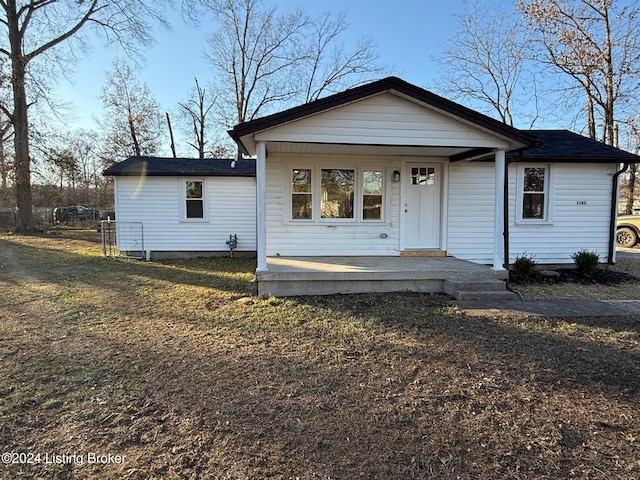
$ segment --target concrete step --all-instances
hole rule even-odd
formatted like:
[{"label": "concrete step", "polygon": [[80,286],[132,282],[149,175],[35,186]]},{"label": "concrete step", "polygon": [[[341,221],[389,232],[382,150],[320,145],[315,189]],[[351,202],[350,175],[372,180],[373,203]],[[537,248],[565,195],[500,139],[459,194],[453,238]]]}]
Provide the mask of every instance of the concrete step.
[{"label": "concrete step", "polygon": [[516,296],[514,293],[507,290],[501,291],[497,291],[493,290],[489,291],[463,291],[456,290],[451,295],[457,300],[485,300],[489,301],[510,300],[515,300]]},{"label": "concrete step", "polygon": [[515,294],[507,290],[505,282],[497,279],[474,279],[469,280],[445,280],[444,292],[459,300],[510,300],[516,298]]},{"label": "concrete step", "polygon": [[445,281],[445,292],[447,289],[458,290],[472,290],[495,291],[504,291],[506,287],[505,281],[493,278],[481,278],[477,279],[449,279]]}]

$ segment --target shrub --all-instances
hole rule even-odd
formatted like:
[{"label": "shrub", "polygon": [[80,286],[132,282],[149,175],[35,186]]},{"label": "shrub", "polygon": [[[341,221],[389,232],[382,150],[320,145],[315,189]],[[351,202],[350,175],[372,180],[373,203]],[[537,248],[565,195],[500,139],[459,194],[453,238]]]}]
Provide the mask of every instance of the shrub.
[{"label": "shrub", "polygon": [[281,304],[282,302],[283,301],[279,298],[272,295],[271,295],[265,299],[264,302],[266,305],[273,306],[277,306]]},{"label": "shrub", "polygon": [[599,257],[597,253],[584,250],[580,250],[572,255],[571,257],[576,265],[576,266],[581,273],[586,276],[590,276],[594,274],[598,268],[599,262]]},{"label": "shrub", "polygon": [[536,271],[537,263],[532,256],[527,256],[526,252],[521,256],[517,256],[511,267],[511,272],[516,278],[524,280],[532,277]]}]

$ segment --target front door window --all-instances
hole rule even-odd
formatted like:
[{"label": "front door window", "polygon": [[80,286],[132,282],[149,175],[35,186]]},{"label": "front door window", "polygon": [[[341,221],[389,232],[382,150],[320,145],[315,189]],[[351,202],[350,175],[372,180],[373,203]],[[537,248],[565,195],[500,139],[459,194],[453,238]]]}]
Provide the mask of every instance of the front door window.
[{"label": "front door window", "polygon": [[412,185],[435,185],[435,167],[417,166],[415,167],[411,167],[411,181]]}]

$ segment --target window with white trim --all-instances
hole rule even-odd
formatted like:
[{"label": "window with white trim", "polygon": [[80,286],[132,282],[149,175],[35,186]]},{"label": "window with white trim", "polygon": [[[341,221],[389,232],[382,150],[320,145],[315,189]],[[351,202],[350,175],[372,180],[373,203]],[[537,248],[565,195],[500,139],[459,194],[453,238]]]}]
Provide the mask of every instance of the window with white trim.
[{"label": "window with white trim", "polygon": [[362,187],[362,218],[364,221],[373,220],[382,220],[383,205],[383,190],[384,170],[367,170],[362,171],[363,186]]},{"label": "window with white trim", "polygon": [[204,182],[201,180],[185,180],[185,219],[204,219]]},{"label": "window with white trim", "polygon": [[291,206],[292,204],[291,218],[295,220],[303,219],[308,220],[312,218],[312,169],[293,169],[291,175]]},{"label": "window with white trim", "polygon": [[353,219],[354,215],[355,171],[351,169],[321,169],[321,218],[325,219],[329,218],[334,219]]},{"label": "window with white trim", "polygon": [[289,168],[291,213],[290,221],[332,222],[380,222],[384,220],[385,178],[385,170],[381,168],[330,168],[293,166]]},{"label": "window with white trim", "polygon": [[550,221],[551,187],[551,168],[547,165],[523,166],[521,165],[519,169],[518,182],[518,200],[517,211],[518,219],[525,222]]}]

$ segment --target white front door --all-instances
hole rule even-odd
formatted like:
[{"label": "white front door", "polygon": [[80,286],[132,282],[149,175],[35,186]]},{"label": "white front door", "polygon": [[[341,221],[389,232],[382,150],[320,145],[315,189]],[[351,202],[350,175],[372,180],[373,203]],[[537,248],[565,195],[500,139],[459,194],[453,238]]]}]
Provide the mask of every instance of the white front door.
[{"label": "white front door", "polygon": [[402,207],[404,218],[404,249],[435,249],[440,248],[441,188],[441,165],[428,163],[407,163],[404,178],[404,187]]}]

